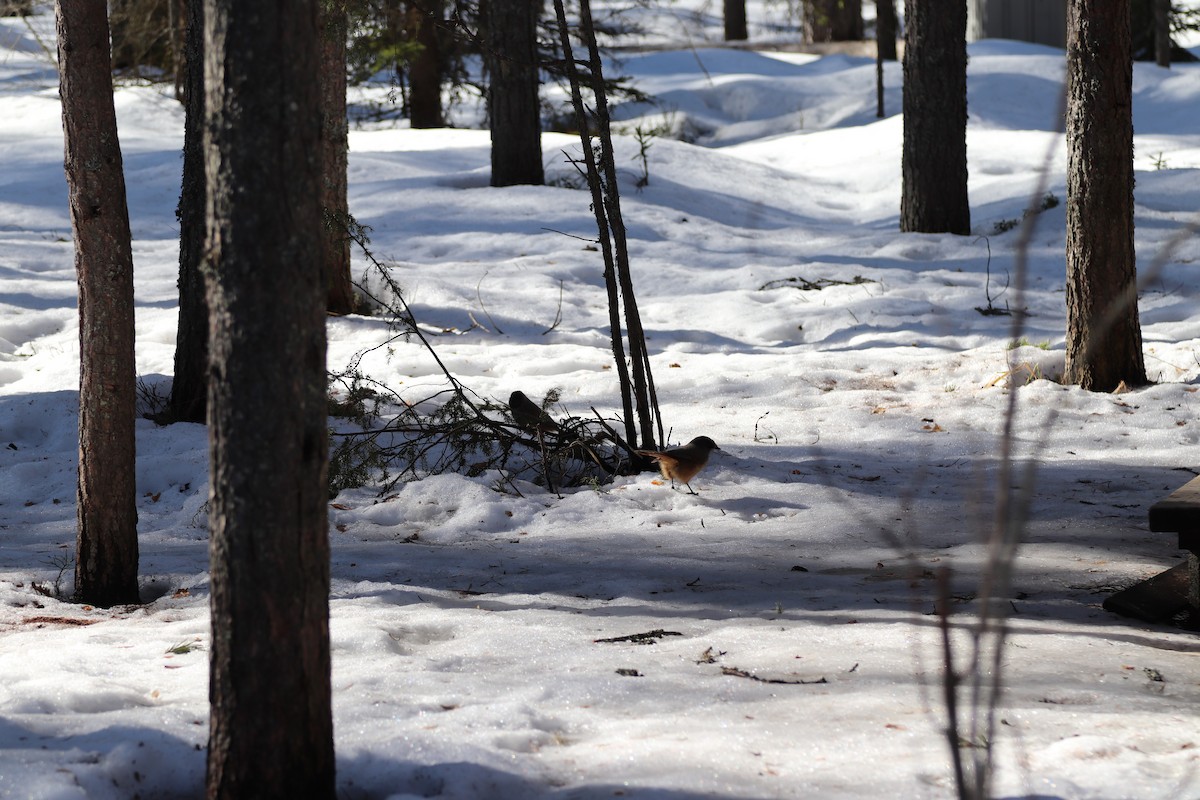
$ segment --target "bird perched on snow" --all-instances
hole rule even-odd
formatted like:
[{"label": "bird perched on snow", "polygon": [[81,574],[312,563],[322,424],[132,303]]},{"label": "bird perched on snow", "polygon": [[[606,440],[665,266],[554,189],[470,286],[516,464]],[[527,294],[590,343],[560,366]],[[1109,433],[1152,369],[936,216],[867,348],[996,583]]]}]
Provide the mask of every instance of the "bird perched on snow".
[{"label": "bird perched on snow", "polygon": [[538,434],[547,434],[556,432],[559,428],[558,424],[539,406],[531,400],[522,392],[518,390],[511,393],[509,400],[510,411],[516,424],[525,429]]},{"label": "bird perched on snow", "polygon": [[671,481],[672,487],[678,482],[685,484],[691,494],[697,494],[690,485],[690,480],[694,479],[707,463],[711,451],[720,449],[712,439],[706,436],[698,436],[684,446],[663,451],[635,451],[639,454],[657,461],[662,476]]}]

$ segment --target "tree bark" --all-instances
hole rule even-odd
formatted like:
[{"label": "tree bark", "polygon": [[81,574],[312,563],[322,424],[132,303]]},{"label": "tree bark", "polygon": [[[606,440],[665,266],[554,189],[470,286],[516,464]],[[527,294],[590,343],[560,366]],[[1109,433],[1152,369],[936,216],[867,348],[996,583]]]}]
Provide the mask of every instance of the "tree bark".
[{"label": "tree bark", "polygon": [[321,100],[323,131],[322,149],[323,167],[321,202],[324,218],[323,258],[328,279],[327,312],[337,315],[351,314],[358,309],[351,274],[350,242],[346,229],[349,219],[347,170],[348,166],[347,78],[346,71],[348,16],[345,0],[328,0],[322,4],[321,57]]},{"label": "tree bark", "polygon": [[184,99],[185,112],[182,185],[177,215],[180,226],[179,278],[179,310],[173,380],[166,421],[205,422],[207,403],[209,319],[202,267],[206,233],[205,201],[206,193],[203,135],[205,112],[204,67],[204,3],[200,0],[187,0],[187,22],[184,43],[185,60]]},{"label": "tree bark", "polygon": [[112,88],[108,25],[105,4],[88,0],[58,0],[56,14],[66,173],[74,238],[79,297],[80,355],[79,442],[75,592],[77,601],[103,607],[139,601],[137,580],[138,556],[135,467],[135,419],[134,294],[130,228]]},{"label": "tree bark", "polygon": [[541,142],[541,123],[539,94],[540,80],[537,41],[537,26],[542,6],[541,0],[491,0],[488,5],[487,42],[486,56],[489,70],[489,115],[491,139],[492,187],[522,184],[541,185],[544,181]]},{"label": "tree bark", "polygon": [[863,24],[861,8],[861,0],[804,0],[804,29],[806,41],[812,42],[855,41],[863,39]]},{"label": "tree bark", "polygon": [[896,61],[898,57],[897,44],[898,19],[896,13],[895,0],[875,0],[876,10],[876,26],[877,54],[879,59],[889,61]]},{"label": "tree bark", "polygon": [[1065,381],[1093,391],[1112,391],[1123,382],[1131,387],[1146,383],[1137,301],[1133,203],[1132,72],[1128,0],[1070,0],[1068,9],[1067,76],[1068,98],[1066,129],[1068,153],[1066,279],[1067,329]]},{"label": "tree bark", "polygon": [[876,0],[876,89],[877,109],[876,116],[881,119],[885,117],[884,61],[897,61],[896,31],[898,23],[895,8],[894,0]]},{"label": "tree bark", "polygon": [[169,71],[174,68],[171,44],[171,15],[169,5],[172,0],[108,0],[113,68],[117,70],[132,70],[136,72],[139,68],[148,67]]},{"label": "tree bark", "polygon": [[208,798],[335,798],[335,770],[330,702],[330,659],[328,631],[327,439],[325,405],[325,313],[327,280],[322,267],[321,140],[318,0],[205,1],[208,252],[205,271],[212,322],[209,416],[212,645],[210,664],[211,717],[207,772]]},{"label": "tree bark", "polygon": [[182,103],[186,103],[188,61],[187,50],[187,30],[191,0],[168,0],[169,22],[169,37],[175,94],[177,100]]},{"label": "tree bark", "polygon": [[970,230],[970,215],[967,186],[966,3],[959,0],[935,7],[921,0],[906,0],[903,105],[902,186],[900,225],[902,231],[967,234]]},{"label": "tree bark", "polygon": [[746,6],[745,0],[723,0],[724,39],[728,41],[743,41],[748,39],[748,32]]},{"label": "tree bark", "polygon": [[1172,43],[1170,36],[1170,22],[1171,0],[1153,0],[1155,59],[1158,66],[1166,68],[1170,68]]},{"label": "tree bark", "polygon": [[418,129],[444,127],[441,91],[442,87],[442,58],[439,30],[443,13],[441,0],[422,0],[419,5],[413,2],[409,7],[408,26],[420,49],[408,66],[409,86],[409,115],[411,127]]}]

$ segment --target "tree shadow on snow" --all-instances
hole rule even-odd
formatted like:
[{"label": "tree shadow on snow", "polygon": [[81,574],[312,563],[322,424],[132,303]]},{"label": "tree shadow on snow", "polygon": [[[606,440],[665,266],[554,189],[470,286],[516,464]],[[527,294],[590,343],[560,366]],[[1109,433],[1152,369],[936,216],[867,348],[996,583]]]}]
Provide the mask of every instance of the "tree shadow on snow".
[{"label": "tree shadow on snow", "polygon": [[541,782],[494,767],[465,761],[421,764],[366,754],[338,757],[339,774],[356,776],[353,780],[339,780],[338,795],[363,800],[380,800],[389,797],[460,798],[495,798],[503,800],[608,800],[615,796],[640,800],[756,800],[758,795],[741,793],[735,794],[684,790],[649,786],[634,786],[624,783],[598,783],[563,787],[560,782]]},{"label": "tree shadow on snow", "polygon": [[[578,613],[611,618],[647,617],[714,620],[755,617],[843,624],[848,618],[895,623],[914,612],[932,614],[936,569],[950,565],[959,612],[972,613],[978,577],[987,560],[983,539],[992,524],[997,459],[930,450],[916,466],[912,453],[885,454],[874,448],[831,450],[806,458],[803,448],[753,446],[732,465],[723,453],[697,483],[701,494],[695,498],[664,486],[626,484],[619,497],[644,507],[625,527],[590,534],[536,529],[532,535],[481,534],[478,540],[438,543],[436,535],[408,544],[394,543],[408,602],[499,611],[578,604]],[[1147,508],[1192,477],[1173,468],[1066,460],[1040,464],[1030,487],[1030,513],[1017,563],[1013,612],[1029,625],[1051,619],[1098,627],[1109,638],[1120,629],[1172,630],[1122,619],[1099,608],[1106,596],[1178,562],[1181,555],[1173,536],[1148,532]],[[381,544],[341,538],[334,549],[334,582],[372,579],[370,564],[379,560]],[[738,494],[742,472],[755,473],[752,493]]]}]

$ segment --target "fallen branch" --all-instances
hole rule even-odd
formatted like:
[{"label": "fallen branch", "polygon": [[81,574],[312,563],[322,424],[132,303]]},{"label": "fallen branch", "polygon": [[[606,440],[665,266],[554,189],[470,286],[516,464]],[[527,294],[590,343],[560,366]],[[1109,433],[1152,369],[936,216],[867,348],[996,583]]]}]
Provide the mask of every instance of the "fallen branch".
[{"label": "fallen branch", "polygon": [[723,675],[743,678],[762,683],[772,684],[795,685],[808,685],[827,684],[828,680],[824,677],[810,680],[795,678],[766,678],[736,667],[721,667]]},{"label": "fallen branch", "polygon": [[610,638],[602,638],[593,640],[594,643],[615,643],[626,642],[643,645],[649,645],[656,644],[658,640],[670,636],[682,636],[683,634],[679,632],[669,631],[662,629],[656,629],[646,632]]}]

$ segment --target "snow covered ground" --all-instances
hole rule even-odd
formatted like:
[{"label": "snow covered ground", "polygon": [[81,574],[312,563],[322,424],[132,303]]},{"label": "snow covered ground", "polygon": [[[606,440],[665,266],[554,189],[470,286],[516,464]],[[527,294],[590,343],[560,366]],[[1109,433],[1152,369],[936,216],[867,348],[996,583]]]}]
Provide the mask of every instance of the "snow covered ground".
[{"label": "snow covered ground", "polygon": [[[953,796],[940,693],[933,571],[951,566],[961,621],[970,619],[991,513],[1004,409],[1017,392],[1016,454],[1040,459],[1018,568],[999,737],[998,797],[1145,798],[1200,796],[1200,643],[1193,634],[1118,618],[1099,608],[1107,594],[1179,562],[1173,537],[1148,533],[1145,510],[1200,468],[1200,241],[1184,240],[1152,275],[1147,268],[1200,209],[1200,65],[1135,66],[1137,247],[1146,282],[1140,301],[1150,387],[1122,395],[1092,395],[1051,381],[1063,363],[1064,205],[1039,214],[1024,296],[1015,289],[1014,232],[992,233],[1047,192],[1065,201],[1065,152],[1055,126],[1064,64],[1061,51],[992,40],[971,46],[969,143],[973,236],[899,234],[900,67],[887,65],[887,118],[875,120],[872,60],[708,49],[655,52],[626,58],[624,67],[698,143],[656,139],[649,152],[649,185],[639,192],[633,138],[617,141],[635,277],[664,413],[675,443],[708,434],[722,446],[690,496],[643,474],[557,498],[531,485],[519,496],[492,491],[496,476],[427,478],[383,498],[369,488],[343,492],[331,508],[333,689],[341,798],[940,798]],[[0,627],[0,795],[15,798],[199,798],[207,733],[208,602],[205,428],[137,423],[143,606],[100,611],[51,599],[36,589],[72,582],[78,335],[56,72],[23,21],[0,19]],[[550,186],[490,189],[486,131],[413,131],[372,124],[351,134],[351,207],[401,284],[447,366],[481,396],[560,389],[565,411],[618,410],[599,256],[568,235],[595,236],[587,192],[569,188],[571,137],[544,136]],[[122,86],[117,95],[135,244],[139,373],[147,386],[166,389],[173,363],[182,110],[164,86]],[[437,366],[415,342],[366,357],[364,371],[419,399],[439,384]],[[381,319],[330,319],[330,369],[387,335]],[[988,305],[1029,311],[1014,348],[1013,318],[978,313]],[[597,641],[658,630],[654,645]],[[628,127],[652,109],[623,109]],[[53,26],[44,15],[31,21],[44,38]]]}]

